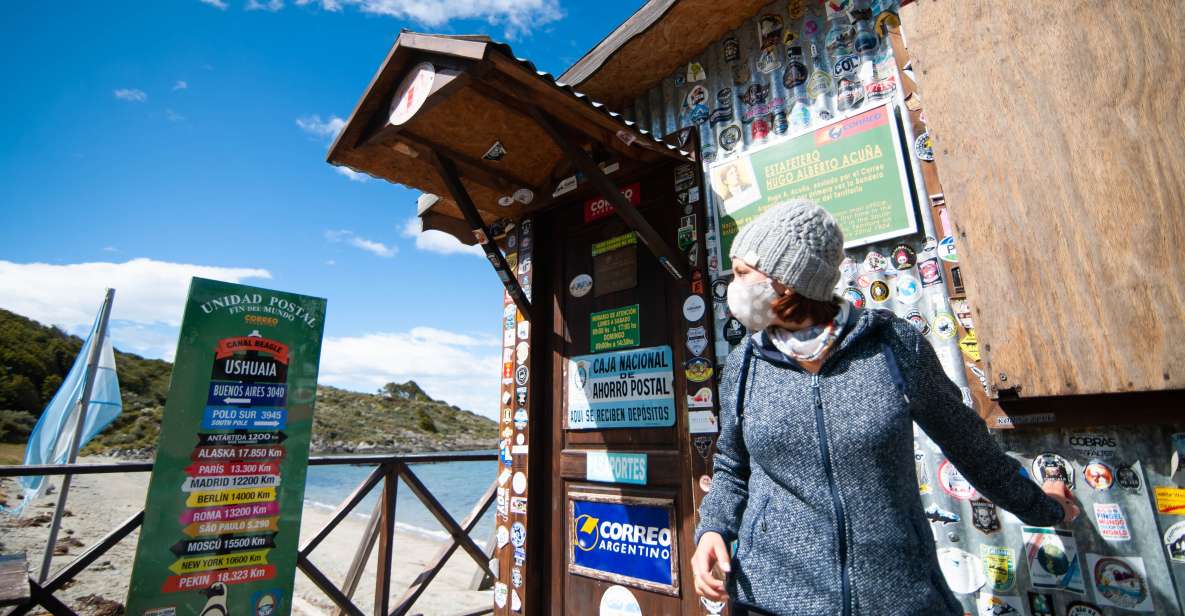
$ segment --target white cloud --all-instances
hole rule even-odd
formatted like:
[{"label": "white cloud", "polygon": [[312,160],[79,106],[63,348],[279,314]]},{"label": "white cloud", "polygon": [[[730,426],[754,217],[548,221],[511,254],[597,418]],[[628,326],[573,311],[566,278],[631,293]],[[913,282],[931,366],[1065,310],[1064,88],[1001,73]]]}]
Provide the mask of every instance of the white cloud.
[{"label": "white cloud", "polygon": [[322,121],[319,115],[310,115],[295,119],[297,124],[300,129],[313,136],[319,137],[331,142],[346,124],[345,120],[337,116],[330,116],[328,120]]},{"label": "white cloud", "polygon": [[258,0],[248,0],[246,7],[246,10],[264,10],[272,12],[276,12],[283,8],[284,5],[283,0],[268,0],[265,2],[261,2]]},{"label": "white cloud", "polygon": [[388,16],[409,20],[431,27],[439,27],[452,20],[482,20],[492,25],[503,26],[506,36],[513,38],[530,33],[533,28],[561,19],[564,15],[557,0],[469,0],[462,2],[455,0],[296,0],[297,6],[314,5],[328,11],[340,11],[343,6],[352,6],[365,13]]},{"label": "white cloud", "polygon": [[358,236],[354,232],[347,230],[326,230],[325,235],[326,239],[332,242],[339,243],[346,243],[350,245],[381,257],[391,257],[395,255],[397,251],[397,247],[389,246],[380,242],[374,241]]},{"label": "white cloud", "polygon": [[249,279],[267,279],[272,276],[266,269],[207,266],[159,261],[145,258],[137,258],[123,263],[99,262],[58,265],[43,263],[18,263],[0,260],[0,307],[42,322],[57,325],[67,330],[91,326],[106,287],[116,288],[113,319],[143,324],[179,325],[191,277],[195,276],[237,283]]},{"label": "white cloud", "polygon": [[149,96],[144,91],[137,89],[121,88],[113,91],[114,98],[130,102],[145,102]]},{"label": "white cloud", "polygon": [[226,10],[228,7],[227,3],[223,0],[198,0],[202,3],[212,6],[221,10]]},{"label": "white cloud", "polygon": [[187,81],[183,80],[177,80],[173,86],[172,91],[175,91],[188,89],[188,85]]},{"label": "white cloud", "polygon": [[361,182],[363,183],[369,181],[370,177],[366,173],[361,173],[347,167],[334,165],[334,171],[340,175],[342,175],[354,182]]},{"label": "white cloud", "polygon": [[106,252],[120,252],[120,251],[117,247],[110,245],[106,246],[104,246],[103,251]]},{"label": "white cloud", "polygon": [[478,245],[466,246],[455,238],[443,232],[434,230],[422,230],[422,223],[418,216],[413,216],[407,220],[402,230],[403,237],[415,238],[415,245],[418,250],[448,255],[456,253],[467,254],[484,257],[484,250]]},{"label": "white cloud", "polygon": [[185,116],[181,115],[170,108],[166,108],[165,113],[166,119],[172,122],[181,122],[185,120]]},{"label": "white cloud", "polygon": [[323,343],[319,382],[361,391],[373,392],[386,383],[415,380],[431,397],[497,419],[500,378],[500,342],[495,336],[480,337],[425,327],[418,327],[405,332],[378,332],[357,336],[327,337]]}]

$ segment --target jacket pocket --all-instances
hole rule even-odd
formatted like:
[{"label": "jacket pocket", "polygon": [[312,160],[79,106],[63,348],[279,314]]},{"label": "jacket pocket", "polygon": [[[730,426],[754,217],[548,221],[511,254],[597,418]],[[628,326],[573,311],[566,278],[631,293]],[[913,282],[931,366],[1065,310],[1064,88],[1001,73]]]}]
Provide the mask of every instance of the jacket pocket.
[{"label": "jacket pocket", "polygon": [[737,558],[739,559],[750,551],[756,541],[756,536],[758,525],[764,518],[765,511],[769,503],[770,497],[764,495],[756,504],[756,506],[751,508],[747,507],[743,517],[742,527],[738,539]]}]

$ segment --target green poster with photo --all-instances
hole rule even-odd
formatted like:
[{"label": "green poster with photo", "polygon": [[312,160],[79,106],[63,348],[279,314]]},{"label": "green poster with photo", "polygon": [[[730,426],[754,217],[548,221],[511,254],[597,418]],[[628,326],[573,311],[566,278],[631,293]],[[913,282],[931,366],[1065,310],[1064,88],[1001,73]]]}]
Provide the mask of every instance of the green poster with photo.
[{"label": "green poster with photo", "polygon": [[127,614],[159,616],[283,616],[290,613],[326,301],[322,299],[194,277],[187,298],[127,601]]},{"label": "green poster with photo", "polygon": [[717,199],[721,238],[722,269],[730,269],[729,250],[738,230],[772,206],[794,199],[811,199],[835,216],[844,234],[846,249],[915,233],[918,229],[905,157],[898,132],[898,121],[892,106],[882,105],[775,144],[751,150],[740,157],[715,163],[710,169],[711,184]]}]

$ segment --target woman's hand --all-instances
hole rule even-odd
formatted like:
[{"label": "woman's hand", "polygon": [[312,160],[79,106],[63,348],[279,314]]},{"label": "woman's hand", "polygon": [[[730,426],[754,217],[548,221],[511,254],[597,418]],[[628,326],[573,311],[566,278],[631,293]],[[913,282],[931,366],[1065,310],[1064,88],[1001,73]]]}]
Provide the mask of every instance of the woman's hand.
[{"label": "woman's hand", "polygon": [[1069,488],[1063,481],[1051,480],[1045,480],[1042,486],[1042,490],[1061,505],[1064,511],[1063,523],[1072,523],[1080,514],[1080,508]]},{"label": "woman's hand", "polygon": [[726,574],[730,572],[730,558],[727,545],[722,536],[716,532],[705,532],[701,537],[691,561],[694,578],[694,584],[697,594],[715,601],[725,601],[727,597],[724,581],[713,575],[713,569],[717,567]]}]

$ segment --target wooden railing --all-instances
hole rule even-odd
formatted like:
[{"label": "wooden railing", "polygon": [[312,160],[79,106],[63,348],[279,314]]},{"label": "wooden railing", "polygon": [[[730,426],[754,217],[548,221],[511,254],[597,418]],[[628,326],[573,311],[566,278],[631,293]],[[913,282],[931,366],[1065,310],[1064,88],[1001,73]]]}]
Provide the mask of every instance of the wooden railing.
[{"label": "wooden railing", "polygon": [[[496,461],[495,453],[441,453],[429,454],[344,456],[317,456],[309,458],[309,466],[347,465],[375,467],[368,477],[341,503],[328,522],[299,547],[297,566],[337,607],[336,616],[364,616],[364,612],[353,602],[353,595],[376,543],[378,552],[374,607],[374,616],[402,616],[408,613],[459,547],[471,557],[486,580],[492,580],[496,575],[490,567],[491,552],[484,550],[471,539],[470,534],[495,499],[497,482],[493,480],[462,522],[456,521],[412,470],[411,465],[449,462]],[[392,550],[395,531],[396,497],[401,479],[451,537],[391,607]],[[9,611],[6,616],[21,616],[38,605],[55,616],[78,616],[75,612],[54,595],[101,556],[139,527],[145,515],[142,509],[122,523],[40,584],[30,576],[30,598]],[[343,582],[339,587],[310,561],[309,556],[376,486],[382,483],[381,494]],[[13,466],[0,466],[0,477],[150,472],[153,464],[144,462],[122,463]],[[492,604],[489,608],[462,613],[467,616],[493,613]]]}]

